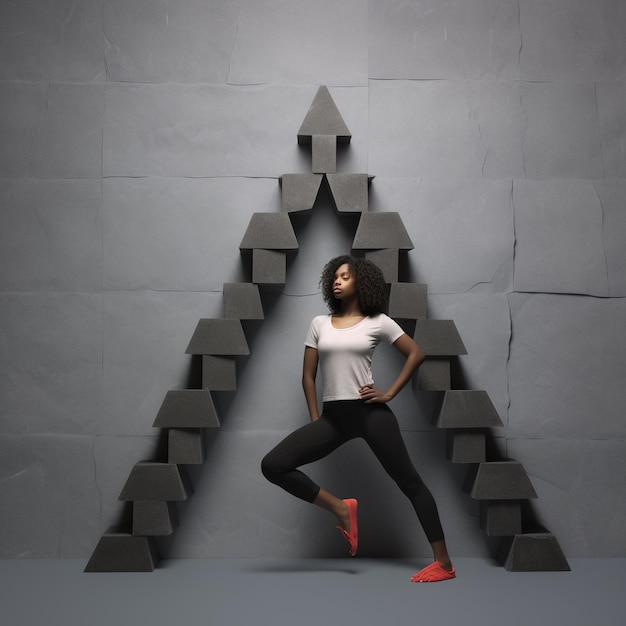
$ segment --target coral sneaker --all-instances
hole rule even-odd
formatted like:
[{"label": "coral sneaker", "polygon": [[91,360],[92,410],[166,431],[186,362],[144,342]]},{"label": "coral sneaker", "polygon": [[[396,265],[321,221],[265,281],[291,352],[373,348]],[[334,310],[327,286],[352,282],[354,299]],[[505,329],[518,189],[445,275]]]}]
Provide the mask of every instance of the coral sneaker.
[{"label": "coral sneaker", "polygon": [[358,533],[357,510],[358,503],[356,499],[348,499],[343,500],[349,508],[350,516],[350,531],[345,530],[342,526],[336,526],[340,531],[348,542],[350,547],[349,552],[351,556],[355,556],[358,548]]}]

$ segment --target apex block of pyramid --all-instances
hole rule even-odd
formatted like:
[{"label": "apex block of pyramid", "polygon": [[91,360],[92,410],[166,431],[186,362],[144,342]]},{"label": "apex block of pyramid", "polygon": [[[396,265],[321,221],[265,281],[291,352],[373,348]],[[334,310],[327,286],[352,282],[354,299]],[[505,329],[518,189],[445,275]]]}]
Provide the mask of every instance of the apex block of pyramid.
[{"label": "apex block of pyramid", "polygon": [[307,144],[311,142],[312,137],[318,135],[335,136],[340,143],[349,143],[351,138],[351,134],[340,113],[327,87],[322,85],[318,90],[297,134],[299,144]]}]

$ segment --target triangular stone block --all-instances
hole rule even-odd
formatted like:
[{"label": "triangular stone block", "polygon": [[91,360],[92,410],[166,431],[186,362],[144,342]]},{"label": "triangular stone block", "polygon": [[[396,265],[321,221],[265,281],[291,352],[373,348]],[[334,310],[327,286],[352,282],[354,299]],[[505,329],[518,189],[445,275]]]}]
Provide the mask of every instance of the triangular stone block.
[{"label": "triangular stone block", "polygon": [[240,250],[252,250],[256,249],[279,250],[289,250],[293,251],[298,249],[298,242],[290,220],[287,213],[253,213],[250,220],[248,227],[240,245]]},{"label": "triangular stone block", "polygon": [[84,572],[153,572],[160,559],[155,541],[151,536],[134,536],[130,533],[117,528],[109,528],[100,538],[85,568]]},{"label": "triangular stone block", "polygon": [[467,354],[467,351],[453,320],[419,319],[416,323],[414,334],[414,339],[423,350],[427,356],[455,356]]},{"label": "triangular stone block", "polygon": [[264,319],[264,314],[258,286],[252,283],[225,283],[223,286],[224,308],[224,317],[244,320],[260,320]]},{"label": "triangular stone block", "polygon": [[487,536],[512,536],[522,532],[522,525],[521,502],[516,500],[508,501],[505,500],[501,501],[480,501],[480,526]]},{"label": "triangular stone block", "polygon": [[465,430],[458,430],[454,429],[447,431],[446,448],[446,458],[453,463],[482,463],[486,461],[486,436],[485,432],[477,429]]},{"label": "triangular stone block", "polygon": [[352,246],[353,250],[363,250],[392,249],[407,251],[414,247],[398,212],[376,213],[366,212],[361,215]]},{"label": "triangular stone block", "polygon": [[318,196],[323,178],[323,174],[285,174],[280,178],[282,210],[286,213],[311,211]]},{"label": "triangular stone block", "polygon": [[483,390],[449,390],[444,393],[439,406],[434,415],[434,424],[440,428],[483,428],[502,427],[503,424],[487,392]]},{"label": "triangular stone block", "polygon": [[237,391],[237,384],[236,356],[224,356],[202,355],[202,389],[213,391]]},{"label": "triangular stone block", "polygon": [[413,377],[413,389],[417,391],[446,391],[451,389],[451,374],[450,359],[447,357],[427,357]]},{"label": "triangular stone block", "polygon": [[240,319],[216,318],[200,319],[186,350],[186,354],[201,355],[217,355],[226,356],[249,355],[250,352]]},{"label": "triangular stone block", "polygon": [[135,536],[167,536],[173,533],[178,525],[178,516],[175,503],[171,502],[155,501],[133,501],[133,513],[132,534]]},{"label": "triangular stone block", "polygon": [[281,286],[285,284],[287,263],[286,258],[286,252],[274,250],[254,249],[252,252],[252,281],[258,285],[271,286]]},{"label": "triangular stone block", "polygon": [[168,430],[168,463],[177,464],[202,464],[206,459],[206,453],[205,430],[200,428],[172,428]]},{"label": "triangular stone block", "polygon": [[332,173],[336,172],[337,153],[337,139],[335,136],[321,135],[314,135],[311,140],[312,158],[312,171],[315,173]]},{"label": "triangular stone block", "polygon": [[349,143],[351,138],[351,134],[340,113],[327,87],[322,85],[318,90],[314,99],[306,115],[298,132],[298,144],[305,144],[310,143],[313,136],[320,135],[336,136],[338,142],[345,143]]},{"label": "triangular stone block", "polygon": [[519,534],[502,542],[497,558],[507,571],[521,572],[542,571],[570,571],[570,567],[560,546],[555,536],[547,532]]},{"label": "triangular stone block", "polygon": [[206,390],[187,389],[183,390],[172,390],[168,391],[152,426],[159,428],[218,428],[220,423],[210,391]]},{"label": "triangular stone block", "polygon": [[374,250],[366,252],[364,256],[367,260],[371,261],[381,269],[386,283],[390,284],[397,282],[398,278],[399,264],[399,250],[395,249],[384,249],[380,250]]},{"label": "triangular stone block", "polygon": [[474,500],[517,500],[537,498],[537,495],[522,464],[515,461],[499,461],[493,462],[480,463],[469,471],[463,488]]},{"label": "triangular stone block", "polygon": [[142,461],[135,464],[118,499],[125,501],[184,501],[193,493],[193,489],[183,466],[171,463],[162,463],[150,461]]},{"label": "triangular stone block", "polygon": [[326,177],[332,201],[336,210],[341,213],[360,213],[368,211],[369,201],[369,195],[368,191],[370,179],[367,174],[333,173],[328,173]]},{"label": "triangular stone block", "polygon": [[427,285],[423,284],[395,282],[391,284],[389,299],[389,316],[395,319],[408,319],[412,320],[423,319],[427,318]]}]

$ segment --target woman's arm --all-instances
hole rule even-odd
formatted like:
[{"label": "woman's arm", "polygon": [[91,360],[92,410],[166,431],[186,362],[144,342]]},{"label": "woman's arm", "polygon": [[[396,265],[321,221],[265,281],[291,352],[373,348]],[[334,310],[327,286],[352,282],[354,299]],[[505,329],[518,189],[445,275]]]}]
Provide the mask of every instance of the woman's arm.
[{"label": "woman's arm", "polygon": [[318,353],[317,349],[307,346],[304,352],[302,384],[310,416],[312,421],[319,419],[319,415],[316,386],[315,382],[316,378],[318,363]]},{"label": "woman's arm", "polygon": [[394,343],[394,347],[402,353],[406,360],[398,376],[394,382],[385,393],[373,386],[365,386],[360,389],[361,398],[367,403],[384,403],[388,402],[395,397],[411,378],[415,371],[425,359],[425,354],[416,342],[405,333],[398,338]]}]

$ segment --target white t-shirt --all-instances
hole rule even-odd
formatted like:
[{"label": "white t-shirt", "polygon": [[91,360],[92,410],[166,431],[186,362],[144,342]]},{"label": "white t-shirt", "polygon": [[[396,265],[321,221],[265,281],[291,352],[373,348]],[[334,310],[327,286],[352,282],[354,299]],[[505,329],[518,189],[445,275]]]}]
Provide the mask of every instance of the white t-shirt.
[{"label": "white t-shirt", "polygon": [[359,388],[373,383],[371,368],[372,355],[376,346],[382,341],[393,344],[404,332],[398,324],[384,313],[372,316],[368,316],[352,327],[341,329],[332,327],[331,315],[316,316],[311,323],[305,341],[306,346],[317,349],[323,385],[323,401],[347,400],[360,399]]}]

